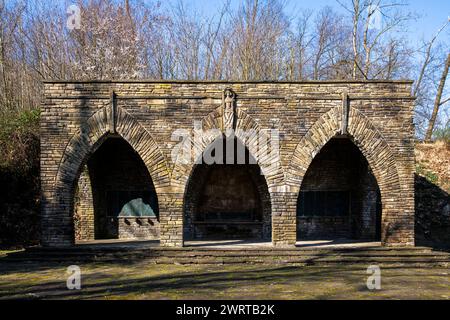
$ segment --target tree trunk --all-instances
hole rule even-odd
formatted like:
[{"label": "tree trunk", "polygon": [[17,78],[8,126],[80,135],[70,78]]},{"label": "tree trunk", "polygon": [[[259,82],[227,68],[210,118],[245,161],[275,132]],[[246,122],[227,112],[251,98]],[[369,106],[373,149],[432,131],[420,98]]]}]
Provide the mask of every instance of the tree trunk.
[{"label": "tree trunk", "polygon": [[359,54],[357,44],[357,36],[358,32],[359,14],[360,16],[359,7],[359,0],[357,0],[353,2],[353,11],[354,9],[353,16],[353,24],[352,39],[354,60],[353,63],[353,70],[352,75],[353,79],[356,79],[357,75],[357,70]]},{"label": "tree trunk", "polygon": [[445,84],[449,69],[450,61],[450,54],[448,54],[445,67],[441,78],[437,93],[433,111],[425,137],[424,141],[426,142],[430,142],[431,141],[434,128],[440,105],[441,105],[442,94],[444,89]]}]

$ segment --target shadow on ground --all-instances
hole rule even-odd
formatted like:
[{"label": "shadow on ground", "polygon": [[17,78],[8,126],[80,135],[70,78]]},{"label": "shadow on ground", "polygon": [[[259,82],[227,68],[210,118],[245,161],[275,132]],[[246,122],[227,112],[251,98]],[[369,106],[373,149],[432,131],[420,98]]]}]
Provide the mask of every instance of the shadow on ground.
[{"label": "shadow on ground", "polygon": [[415,174],[415,223],[416,246],[428,246],[440,250],[450,252],[450,196],[447,192],[423,177]]},{"label": "shadow on ground", "polygon": [[[143,263],[130,263],[126,264],[94,264],[80,265],[82,272],[82,291],[66,290],[66,266],[59,264],[44,264],[30,272],[29,266],[16,264],[0,264],[0,299],[22,298],[29,299],[102,299],[110,297],[132,299],[224,299],[228,298],[267,299],[301,299],[370,298],[371,293],[365,285],[367,277],[366,266],[353,266],[347,265],[328,267],[276,266],[272,265],[246,266],[226,265],[202,266],[150,265]],[[385,277],[382,284],[391,288],[382,294],[397,295],[396,298],[432,298],[450,297],[450,277],[447,269],[443,268],[418,269],[411,266],[391,266],[382,268]],[[414,288],[421,288],[421,292],[415,292]],[[443,286],[440,292],[438,286]]]}]

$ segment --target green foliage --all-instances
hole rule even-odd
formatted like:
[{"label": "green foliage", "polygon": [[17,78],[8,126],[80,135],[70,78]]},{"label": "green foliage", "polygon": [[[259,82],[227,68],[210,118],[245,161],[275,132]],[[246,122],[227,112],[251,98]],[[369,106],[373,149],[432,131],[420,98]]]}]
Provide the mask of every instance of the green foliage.
[{"label": "green foliage", "polygon": [[39,146],[39,129],[40,109],[33,109],[19,112],[13,112],[11,111],[1,114],[0,119],[0,167],[7,168],[15,165],[17,169],[22,169],[26,170],[33,166],[34,159],[29,157],[38,155],[37,149]]},{"label": "green foliage", "polygon": [[450,143],[450,126],[446,126],[444,127],[436,128],[434,131],[434,136],[435,140],[439,141],[443,141],[447,143]]},{"label": "green foliage", "polygon": [[416,163],[416,173],[424,177],[430,182],[434,184],[435,184],[438,182],[439,178],[437,174],[431,171],[426,169],[422,164],[418,163],[417,165]]},{"label": "green foliage", "polygon": [[0,247],[33,244],[39,240],[39,218],[40,200],[39,157],[40,150],[39,129],[39,121],[40,113],[38,109],[16,112],[5,112],[0,115],[0,184],[3,190],[0,194]]},{"label": "green foliage", "polygon": [[0,137],[4,138],[7,134],[11,134],[12,132],[17,130],[24,131],[28,131],[30,128],[38,126],[39,122],[40,114],[40,109],[33,109],[31,110],[26,110],[19,112],[11,111],[7,111],[3,113],[0,119],[0,126],[1,130],[0,133]]}]

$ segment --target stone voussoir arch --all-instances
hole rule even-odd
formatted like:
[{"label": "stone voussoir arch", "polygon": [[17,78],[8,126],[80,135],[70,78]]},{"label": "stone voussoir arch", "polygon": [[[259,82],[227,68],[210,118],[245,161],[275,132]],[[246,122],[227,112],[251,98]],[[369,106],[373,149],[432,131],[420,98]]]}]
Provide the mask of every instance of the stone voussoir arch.
[{"label": "stone voussoir arch", "polygon": [[[392,150],[384,138],[369,119],[358,110],[350,107],[349,114],[348,135],[359,149],[367,160],[376,178],[380,188],[387,191],[387,187],[395,190],[399,190],[400,184],[396,162]],[[341,126],[342,108],[338,107],[330,110],[320,117],[308,131],[298,144],[293,153],[288,171],[288,183],[292,189],[298,192],[303,178],[312,161],[326,143],[335,136],[339,135]],[[390,182],[386,184],[383,182]]]},{"label": "stone voussoir arch", "polygon": [[[93,114],[72,137],[66,147],[58,167],[58,171],[54,181],[54,202],[52,206],[51,215],[54,217],[62,217],[61,224],[72,224],[73,201],[76,184],[83,168],[89,158],[102,144],[107,138],[113,135],[117,135],[124,139],[133,149],[137,153],[144,163],[152,179],[156,192],[158,196],[166,190],[170,185],[170,172],[164,156],[157,144],[149,132],[136,120],[122,108],[116,107],[114,121],[111,120],[112,116],[112,112],[105,107]],[[65,230],[71,230],[71,226],[60,226]]]},{"label": "stone voussoir arch", "polygon": [[[349,137],[358,148],[366,159],[374,175],[380,190],[383,208],[383,223],[386,227],[382,228],[382,238],[384,242],[385,234],[389,232],[389,222],[395,219],[396,213],[391,207],[393,202],[399,201],[399,196],[401,192],[401,185],[395,158],[391,148],[383,136],[370,120],[360,111],[352,107],[349,109],[348,126],[348,133]],[[308,131],[295,148],[287,174],[287,182],[291,191],[297,194],[300,192],[302,181],[310,165],[315,157],[326,143],[335,136],[340,134],[342,117],[342,107],[336,107],[327,112],[320,117]]]},{"label": "stone voussoir arch", "polygon": [[95,152],[108,137],[115,134],[119,136],[125,140],[141,158],[148,170],[152,178],[156,190],[161,190],[168,186],[170,181],[170,171],[166,159],[155,141],[149,132],[136,120],[122,108],[118,107],[116,113],[115,126],[115,130],[109,127],[111,112],[105,108],[98,111],[90,117],[77,133],[74,134],[67,145],[59,165],[58,174],[55,180],[55,186],[64,186],[67,181],[76,178],[81,168],[86,162],[91,154]]}]

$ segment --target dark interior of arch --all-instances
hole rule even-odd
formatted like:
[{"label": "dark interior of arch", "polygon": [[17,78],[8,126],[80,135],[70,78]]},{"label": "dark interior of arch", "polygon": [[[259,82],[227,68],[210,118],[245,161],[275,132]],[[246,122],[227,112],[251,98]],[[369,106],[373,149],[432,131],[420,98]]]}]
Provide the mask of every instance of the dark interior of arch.
[{"label": "dark interior of arch", "polygon": [[297,203],[297,236],[298,240],[309,239],[357,239],[380,240],[381,212],[381,200],[379,188],[366,159],[355,144],[348,137],[337,137],[330,140],[315,157],[307,171],[303,180]]},{"label": "dark interior of arch", "polygon": [[[235,138],[217,139],[204,153],[201,160],[194,168],[189,180],[185,195],[185,212],[184,235],[185,240],[206,239],[222,240],[229,239],[260,239],[271,240],[271,215],[270,198],[267,185],[259,167],[244,146]],[[214,161],[205,158],[206,153],[212,156]],[[222,150],[222,154],[218,154],[218,150]],[[234,152],[228,152],[233,148]]]},{"label": "dark interior of arch", "polygon": [[75,202],[75,226],[76,240],[111,239],[154,239],[159,237],[159,211],[157,195],[150,175],[145,165],[140,157],[126,141],[119,137],[112,136],[107,138],[97,150],[90,157],[79,179]]}]

